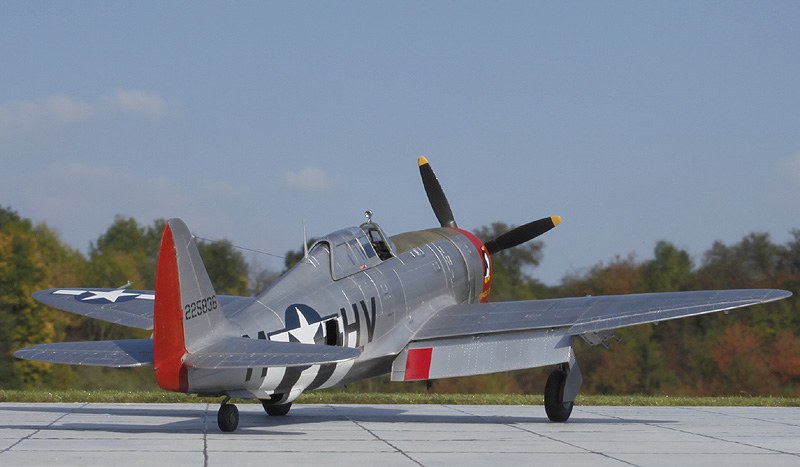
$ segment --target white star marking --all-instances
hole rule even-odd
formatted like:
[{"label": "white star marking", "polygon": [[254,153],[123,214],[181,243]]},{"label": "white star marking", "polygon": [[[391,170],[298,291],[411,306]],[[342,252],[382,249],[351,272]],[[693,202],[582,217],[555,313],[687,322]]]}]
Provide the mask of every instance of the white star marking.
[{"label": "white star marking", "polygon": [[130,293],[123,290],[116,289],[109,291],[87,291],[94,295],[81,299],[81,301],[86,301],[98,299],[104,299],[114,304],[119,298],[129,296],[136,296],[140,294],[136,293]]},{"label": "white star marking", "polygon": [[289,330],[289,333],[301,343],[314,344],[314,339],[320,327],[320,322],[309,324],[305,317],[297,307],[295,308],[300,324],[299,328]]}]

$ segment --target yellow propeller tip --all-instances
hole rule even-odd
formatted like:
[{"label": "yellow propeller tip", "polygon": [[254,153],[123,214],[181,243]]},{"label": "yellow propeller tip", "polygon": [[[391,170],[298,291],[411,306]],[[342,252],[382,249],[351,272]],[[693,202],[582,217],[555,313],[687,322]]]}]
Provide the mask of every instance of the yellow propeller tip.
[{"label": "yellow propeller tip", "polygon": [[553,223],[554,226],[558,226],[562,221],[562,220],[561,216],[552,216],[551,219]]},{"label": "yellow propeller tip", "polygon": [[418,159],[418,165],[421,166],[425,165],[429,163],[427,159],[423,156],[420,156]]}]

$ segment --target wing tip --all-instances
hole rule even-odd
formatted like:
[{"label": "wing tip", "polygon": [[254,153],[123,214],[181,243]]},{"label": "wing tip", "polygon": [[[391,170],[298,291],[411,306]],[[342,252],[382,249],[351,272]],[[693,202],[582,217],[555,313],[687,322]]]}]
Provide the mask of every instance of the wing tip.
[{"label": "wing tip", "polygon": [[771,301],[785,299],[790,297],[794,294],[790,291],[781,289],[770,289],[767,300]]}]

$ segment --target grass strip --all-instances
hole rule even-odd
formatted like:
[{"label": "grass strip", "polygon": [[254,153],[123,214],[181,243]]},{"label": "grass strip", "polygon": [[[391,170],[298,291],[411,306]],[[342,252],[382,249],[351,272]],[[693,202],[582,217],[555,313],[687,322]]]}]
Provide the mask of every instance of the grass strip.
[{"label": "grass strip", "polygon": [[[543,405],[543,395],[493,394],[392,393],[361,393],[338,391],[321,391],[304,394],[295,402],[302,404],[437,404],[460,405]],[[0,402],[55,403],[72,402],[121,403],[194,403],[198,402],[219,403],[222,399],[218,397],[198,397],[164,391],[129,391],[107,390],[90,391],[82,390],[47,391],[0,390]],[[800,407],[800,398],[734,396],[704,397],[625,395],[616,396],[606,395],[579,395],[575,404],[586,406],[727,406],[770,407]],[[236,399],[236,403],[258,403],[256,399]]]}]

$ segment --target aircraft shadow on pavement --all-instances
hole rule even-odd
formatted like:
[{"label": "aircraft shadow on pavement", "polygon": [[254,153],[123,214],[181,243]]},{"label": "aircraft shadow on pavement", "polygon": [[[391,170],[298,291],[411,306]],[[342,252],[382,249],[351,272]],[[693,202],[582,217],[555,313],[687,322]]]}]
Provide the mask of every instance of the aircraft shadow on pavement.
[{"label": "aircraft shadow on pavement", "polygon": [[[23,416],[18,424],[0,423],[0,429],[99,431],[126,433],[220,433],[217,424],[217,404],[210,404],[205,408],[182,408],[171,405],[163,408],[154,403],[152,408],[92,405],[54,407],[56,406],[0,405],[0,411],[68,414],[62,421],[37,424],[26,423]],[[276,435],[304,435],[296,428],[327,422],[378,423],[508,425],[519,424],[552,425],[546,417],[493,415],[481,415],[464,413],[442,414],[414,414],[396,406],[389,407],[371,406],[302,406],[294,408],[287,417],[270,417],[260,410],[254,411],[247,405],[240,405],[247,408],[240,411],[240,424],[237,431],[226,435],[262,433]],[[670,420],[623,419],[613,418],[586,418],[574,417],[562,426],[575,425],[663,424],[675,422]],[[161,424],[137,424],[128,419],[123,423],[115,422],[115,418],[69,422],[69,415],[108,415],[112,417],[124,417],[181,418]],[[293,427],[293,432],[280,429]]]}]

